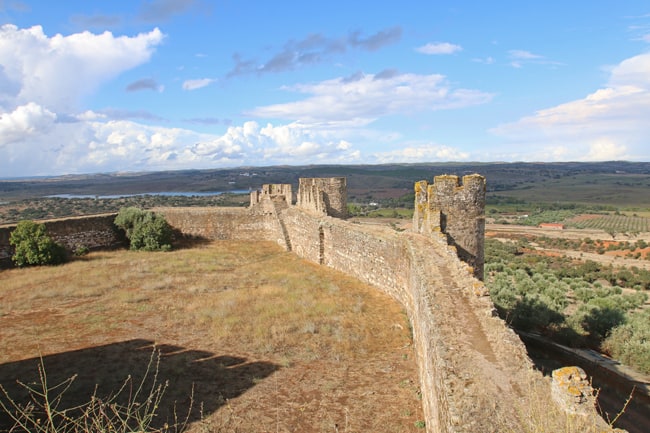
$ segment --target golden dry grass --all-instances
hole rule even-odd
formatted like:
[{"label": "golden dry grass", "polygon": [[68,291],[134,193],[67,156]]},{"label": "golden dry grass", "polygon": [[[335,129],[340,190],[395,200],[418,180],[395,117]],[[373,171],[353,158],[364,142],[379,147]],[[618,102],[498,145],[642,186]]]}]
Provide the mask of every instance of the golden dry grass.
[{"label": "golden dry grass", "polygon": [[588,416],[584,414],[575,414],[567,412],[552,401],[549,401],[550,379],[542,377],[535,372],[531,371],[522,378],[528,385],[525,390],[527,398],[525,403],[520,402],[505,412],[507,418],[501,417],[494,422],[498,431],[504,433],[548,433],[553,432],[560,433],[610,433],[614,431],[604,421],[594,416],[595,412]]},{"label": "golden dry grass", "polygon": [[187,401],[190,382],[195,383],[195,413],[203,402],[203,416],[193,416],[192,430],[203,431],[399,432],[422,431],[414,424],[423,417],[407,320],[399,304],[375,289],[342,274],[301,260],[271,243],[237,243],[225,241],[166,253],[147,253],[127,251],[98,252],[62,266],[0,271],[0,335],[4,349],[0,354],[0,384],[10,380],[39,355],[67,372],[81,362],[88,381],[110,377],[118,382],[146,356],[138,353],[155,345],[163,351],[161,378],[171,383],[168,393],[175,401]]}]

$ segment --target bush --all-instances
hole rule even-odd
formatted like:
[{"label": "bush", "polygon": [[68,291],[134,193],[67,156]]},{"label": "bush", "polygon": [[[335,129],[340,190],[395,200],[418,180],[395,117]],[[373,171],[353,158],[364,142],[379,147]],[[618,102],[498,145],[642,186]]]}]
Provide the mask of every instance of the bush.
[{"label": "bush", "polygon": [[155,251],[166,251],[171,249],[172,229],[163,217],[151,211],[147,211],[132,207],[128,207],[120,210],[114,222],[116,226],[125,231],[126,236],[130,243],[130,249],[134,250]]},{"label": "bush", "polygon": [[11,233],[9,242],[16,249],[12,259],[16,265],[20,267],[32,265],[54,265],[63,263],[65,260],[65,251],[63,247],[54,241],[48,236],[44,225],[27,220],[18,223],[16,227]]},{"label": "bush", "polygon": [[89,249],[87,246],[78,244],[75,247],[73,254],[78,257],[84,256],[88,254],[90,250]]}]

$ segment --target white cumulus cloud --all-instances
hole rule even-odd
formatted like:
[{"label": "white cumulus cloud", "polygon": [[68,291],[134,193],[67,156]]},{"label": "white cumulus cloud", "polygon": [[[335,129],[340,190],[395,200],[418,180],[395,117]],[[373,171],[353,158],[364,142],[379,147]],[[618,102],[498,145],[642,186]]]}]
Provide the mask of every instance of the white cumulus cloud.
[{"label": "white cumulus cloud", "polygon": [[[0,164],[0,176],[14,176],[149,170],[160,170],[266,164],[306,164],[316,162],[330,163],[359,161],[360,153],[350,143],[342,139],[338,130],[296,123],[284,125],[260,124],[251,120],[239,126],[231,126],[222,135],[200,133],[186,129],[145,125],[126,120],[107,121],[102,117],[91,112],[82,113],[78,122],[55,122],[55,115],[33,104],[16,110],[12,117],[0,120],[0,135],[10,138],[0,144],[3,154]],[[25,133],[26,126],[38,123],[25,118],[39,118],[41,127]],[[10,136],[12,130],[19,131]]]},{"label": "white cumulus cloud", "polygon": [[[159,29],[133,36],[115,36],[109,32],[94,34],[86,31],[65,36],[60,34],[48,37],[40,26],[23,29],[11,24],[0,25],[0,147],[4,153],[0,163],[0,175],[13,176],[118,169],[125,162],[123,156],[130,152],[136,154],[149,139],[146,131],[133,135],[134,124],[101,123],[107,116],[88,110],[81,112],[81,101],[100,86],[126,71],[148,61],[165,36]],[[104,137],[103,130],[115,129]]]},{"label": "white cumulus cloud", "polygon": [[0,118],[0,149],[7,144],[25,139],[32,136],[46,133],[51,130],[57,117],[54,113],[35,103],[32,102],[25,105],[20,106],[10,113],[4,113]]},{"label": "white cumulus cloud", "polygon": [[87,32],[73,34],[66,36],[59,34],[49,37],[39,25],[26,29],[19,29],[16,25],[7,24],[0,27],[0,62],[3,68],[0,74],[0,104],[6,110],[11,110],[20,105],[36,103],[56,113],[74,111],[80,99],[89,94],[101,84],[113,78],[123,72],[149,60],[155,48],[163,40],[164,34],[157,28],[148,33],[140,34],[134,37],[116,36],[109,32],[98,34]]},{"label": "white cumulus cloud", "polygon": [[312,125],[301,124],[297,122],[285,125],[275,125],[268,123],[262,127],[256,121],[247,121],[242,126],[230,126],[225,134],[199,143],[192,148],[195,153],[204,157],[213,158],[214,153],[225,148],[238,150],[244,157],[246,164],[256,163],[283,164],[309,163],[315,160],[332,162],[358,159],[358,152],[352,149],[351,144],[337,137],[330,129]]},{"label": "white cumulus cloud", "polygon": [[591,161],[596,161],[619,160],[627,158],[627,146],[616,143],[617,142],[606,137],[602,137],[589,145],[589,151],[584,159]]},{"label": "white cumulus cloud", "polygon": [[382,152],[378,152],[373,155],[378,163],[407,162],[434,162],[455,161],[468,160],[469,154],[449,146],[433,144],[420,144],[389,151]]},{"label": "white cumulus cloud", "polygon": [[550,150],[564,149],[560,154],[562,159],[587,160],[629,159],[644,160],[650,159],[650,150],[647,139],[650,135],[650,124],[647,120],[650,116],[650,53],[645,53],[625,60],[611,69],[610,77],[606,85],[581,99],[572,101],[553,107],[541,110],[516,122],[500,125],[490,131],[511,141],[524,144],[529,148],[538,150],[538,154],[548,156],[544,159],[549,160],[554,153]]}]

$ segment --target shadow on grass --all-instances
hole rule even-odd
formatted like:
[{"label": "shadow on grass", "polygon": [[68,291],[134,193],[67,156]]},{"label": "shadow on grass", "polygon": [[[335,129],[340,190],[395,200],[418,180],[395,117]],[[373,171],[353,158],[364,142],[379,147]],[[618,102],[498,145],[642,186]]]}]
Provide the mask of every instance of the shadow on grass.
[{"label": "shadow on grass", "polygon": [[[147,397],[157,371],[157,384],[168,384],[161,401],[153,426],[159,428],[167,422],[171,425],[175,422],[174,411],[181,420],[189,413],[188,422],[197,421],[219,409],[227,400],[239,396],[278,369],[277,365],[265,362],[248,362],[244,358],[220,355],[168,345],[154,345],[153,341],[137,339],[85,349],[44,356],[42,358],[49,386],[54,386],[76,375],[69,389],[65,393],[58,409],[74,407],[88,402],[93,395],[103,398],[116,394],[130,374],[136,388],[146,376],[144,397]],[[18,384],[17,380],[30,385],[40,383],[38,369],[41,358],[33,358],[0,365],[0,383],[14,402],[24,405],[29,402],[29,396],[24,387]],[[0,431],[6,431],[12,424],[7,414],[0,409]],[[121,394],[117,402],[124,405],[130,395],[128,391]],[[158,368],[151,360],[155,350],[160,352]],[[0,396],[6,404],[7,400],[4,394]]]},{"label": "shadow on grass", "polygon": [[[213,242],[214,241],[203,237],[196,236],[182,235],[180,232],[174,231],[174,235],[172,243],[172,250],[183,250],[203,247]],[[90,250],[95,254],[76,256],[70,253],[69,257],[69,261],[86,261],[90,262],[100,260],[106,257],[100,253],[119,250],[128,251],[129,247],[127,240],[124,243],[110,248],[97,248]],[[13,267],[12,259],[7,259],[7,267]],[[3,262],[0,260],[0,269],[2,269]]]},{"label": "shadow on grass", "polygon": [[207,245],[214,241],[207,238],[201,236],[184,234],[178,229],[173,229],[172,240],[172,248],[176,250],[181,249],[190,249]]}]

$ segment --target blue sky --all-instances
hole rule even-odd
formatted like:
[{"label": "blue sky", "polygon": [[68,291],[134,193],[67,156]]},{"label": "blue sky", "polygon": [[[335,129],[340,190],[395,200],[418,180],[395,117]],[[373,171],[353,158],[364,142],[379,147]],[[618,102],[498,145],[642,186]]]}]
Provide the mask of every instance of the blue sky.
[{"label": "blue sky", "polygon": [[650,6],[647,1],[454,1],[346,2],[198,0],[60,1],[0,0],[0,177],[83,173],[278,165],[467,161],[547,161],[650,160]]}]

